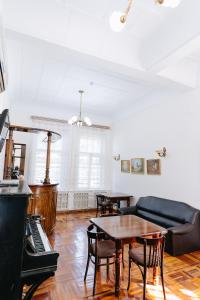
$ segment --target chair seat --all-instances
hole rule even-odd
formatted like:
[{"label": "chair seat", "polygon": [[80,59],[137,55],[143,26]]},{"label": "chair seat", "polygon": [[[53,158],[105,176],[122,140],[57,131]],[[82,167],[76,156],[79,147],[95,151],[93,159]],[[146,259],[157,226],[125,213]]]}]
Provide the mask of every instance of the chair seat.
[{"label": "chair seat", "polygon": [[106,203],[107,206],[113,206],[113,203],[111,201],[107,200]]},{"label": "chair seat", "polygon": [[[144,247],[136,247],[138,248],[134,248],[129,251],[129,255],[132,260],[136,263],[142,266],[144,266]],[[149,265],[149,249],[147,246],[146,252],[147,250],[146,260],[146,264]]]},{"label": "chair seat", "polygon": [[98,204],[101,206],[105,206],[112,205],[112,203],[108,201],[104,201]]},{"label": "chair seat", "polygon": [[[113,241],[109,240],[104,240],[102,241],[98,241],[97,248],[97,255],[100,259],[101,258],[113,257],[115,254],[116,249],[115,248],[115,243]],[[91,246],[92,254],[95,255],[95,244],[94,242]]]},{"label": "chair seat", "polygon": [[103,206],[107,206],[107,202],[105,201],[103,202],[101,202],[100,205]]}]

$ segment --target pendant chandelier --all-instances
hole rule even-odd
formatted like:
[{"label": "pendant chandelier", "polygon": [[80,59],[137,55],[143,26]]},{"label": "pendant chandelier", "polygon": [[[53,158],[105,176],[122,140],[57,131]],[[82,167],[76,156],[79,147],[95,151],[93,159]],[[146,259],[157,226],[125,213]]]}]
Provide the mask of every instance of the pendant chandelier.
[{"label": "pendant chandelier", "polygon": [[77,91],[79,92],[80,96],[80,109],[79,116],[72,116],[72,117],[68,122],[68,124],[72,125],[76,125],[77,127],[86,126],[91,126],[92,124],[89,118],[88,117],[84,117],[83,119],[82,114],[82,100],[84,91],[82,90]]},{"label": "pendant chandelier", "polygon": [[[110,19],[110,26],[113,31],[118,32],[122,31],[126,24],[126,20],[129,12],[131,8],[133,1],[134,0],[128,0],[128,5],[125,11],[123,12],[119,11],[115,11],[111,14]],[[176,7],[180,4],[182,0],[154,0],[156,4],[161,5],[167,7],[174,8]]]}]

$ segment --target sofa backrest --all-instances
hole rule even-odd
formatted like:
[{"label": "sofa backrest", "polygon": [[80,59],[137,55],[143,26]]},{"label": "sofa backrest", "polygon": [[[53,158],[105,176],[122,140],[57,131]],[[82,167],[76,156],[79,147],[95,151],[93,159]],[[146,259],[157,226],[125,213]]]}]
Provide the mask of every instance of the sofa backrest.
[{"label": "sofa backrest", "polygon": [[181,223],[194,223],[197,215],[199,214],[199,210],[198,210],[191,206],[185,203],[177,201],[151,196],[146,196],[148,197],[141,197],[138,201],[136,205],[137,209],[143,210],[157,214],[172,219]]}]

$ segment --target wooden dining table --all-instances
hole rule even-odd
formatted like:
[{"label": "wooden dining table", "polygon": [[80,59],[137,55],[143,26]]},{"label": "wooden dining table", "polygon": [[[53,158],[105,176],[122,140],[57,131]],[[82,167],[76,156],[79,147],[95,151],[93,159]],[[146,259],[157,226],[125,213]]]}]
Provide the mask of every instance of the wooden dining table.
[{"label": "wooden dining table", "polygon": [[[136,239],[138,237],[146,236],[157,237],[161,234],[166,234],[167,230],[166,229],[139,217],[134,215],[118,215],[120,216],[115,216],[92,218],[91,217],[90,222],[96,226],[100,230],[106,233],[116,244],[115,272],[115,296],[119,297],[120,289],[120,267],[122,248],[124,244],[129,244],[133,243]],[[156,267],[153,271],[153,278],[154,284],[157,280],[158,273]]]},{"label": "wooden dining table", "polygon": [[119,209],[120,207],[120,202],[122,201],[126,201],[127,203],[127,207],[130,207],[130,202],[133,197],[132,195],[128,194],[126,194],[118,192],[111,192],[109,193],[102,193],[98,194],[103,196],[108,200],[113,203],[117,203]]}]

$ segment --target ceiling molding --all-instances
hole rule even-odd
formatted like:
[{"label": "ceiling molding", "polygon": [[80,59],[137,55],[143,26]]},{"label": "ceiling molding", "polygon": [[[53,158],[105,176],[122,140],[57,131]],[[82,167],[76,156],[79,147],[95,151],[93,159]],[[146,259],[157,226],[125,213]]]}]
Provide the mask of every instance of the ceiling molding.
[{"label": "ceiling molding", "polygon": [[[55,118],[52,118],[40,116],[36,116],[32,115],[31,118],[33,120],[39,121],[52,122],[59,123],[71,126],[73,126],[68,124],[68,120],[59,119]],[[93,124],[90,126],[88,126],[92,128],[96,128],[108,130],[112,129],[108,126],[97,124]],[[83,126],[85,126],[84,124]]]},{"label": "ceiling molding", "polygon": [[141,51],[141,60],[145,69],[151,72],[156,73],[161,71],[167,66],[169,66],[180,60],[190,54],[190,52],[194,50],[194,47],[200,47],[200,20],[199,16],[200,6],[200,0],[193,0],[192,5],[190,1],[183,1],[178,8],[173,10],[173,14],[171,14],[168,18],[163,20],[162,24],[158,27],[142,42]]}]

